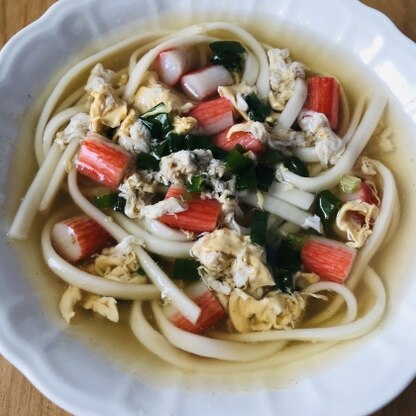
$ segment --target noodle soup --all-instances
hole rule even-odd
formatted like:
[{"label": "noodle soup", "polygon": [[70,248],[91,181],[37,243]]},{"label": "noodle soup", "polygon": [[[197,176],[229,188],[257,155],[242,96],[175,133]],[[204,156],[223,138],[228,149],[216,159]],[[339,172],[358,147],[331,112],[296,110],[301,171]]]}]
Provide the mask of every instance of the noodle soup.
[{"label": "noodle soup", "polygon": [[[248,165],[254,162],[255,167],[262,166],[275,170],[273,179],[276,177],[281,183],[289,183],[288,190],[275,186],[276,180],[269,187],[277,188],[269,195],[269,190],[259,189],[265,193],[260,196],[256,192],[260,185],[264,186],[265,178],[258,179],[255,187],[231,188],[230,201],[238,199],[242,211],[251,211],[251,205],[259,208],[251,214],[254,215],[254,221],[237,214],[235,205],[232,218],[227,223],[225,219],[228,213],[224,211],[224,204],[220,201],[224,192],[214,192],[216,184],[211,183],[218,178],[208,178],[209,187],[196,190],[204,197],[183,194],[184,191],[176,188],[173,185],[187,186],[188,183],[194,184],[196,176],[207,175],[208,168],[202,171],[200,167],[191,174],[193,175],[179,180],[179,183],[174,182],[176,176],[167,174],[150,192],[152,199],[154,194],[160,195],[150,201],[144,201],[143,210],[146,206],[154,206],[159,203],[159,207],[167,204],[160,203],[169,199],[169,195],[178,202],[175,208],[177,211],[164,212],[156,218],[164,217],[165,222],[171,226],[168,229],[156,224],[152,213],[148,216],[136,216],[138,210],[134,203],[133,206],[129,205],[132,196],[127,191],[119,188],[127,182],[125,179],[131,177],[131,166],[127,166],[120,183],[115,184],[103,181],[97,174],[95,179],[101,181],[101,185],[87,181],[77,184],[74,169],[69,174],[68,187],[75,205],[92,217],[116,240],[125,246],[117,246],[124,256],[130,256],[131,252],[139,264],[131,266],[129,280],[134,280],[130,283],[113,280],[115,276],[109,279],[105,272],[98,278],[100,266],[97,265],[97,260],[114,257],[114,249],[105,248],[100,257],[101,248],[90,257],[80,267],[81,272],[73,269],[73,264],[81,265],[79,258],[61,258],[66,256],[64,243],[62,247],[59,246],[59,230],[56,231],[55,242],[51,243],[52,229],[61,218],[49,221],[42,233],[43,249],[47,261],[56,273],[76,287],[76,275],[82,274],[83,292],[76,289],[67,290],[67,299],[78,299],[86,307],[98,310],[103,306],[107,317],[114,317],[109,311],[115,304],[109,298],[121,299],[136,299],[132,307],[131,326],[139,341],[161,358],[182,369],[211,372],[246,371],[284,364],[300,346],[286,346],[296,340],[326,342],[322,344],[324,348],[328,342],[334,342],[361,335],[373,327],[382,316],[374,312],[383,302],[383,288],[379,280],[371,270],[366,278],[372,292],[375,292],[367,307],[361,308],[358,317],[354,311],[356,302],[353,290],[363,274],[365,265],[368,263],[376,244],[377,245],[385,234],[394,207],[394,182],[388,170],[380,162],[372,162],[366,159],[364,169],[374,169],[377,173],[374,181],[370,181],[368,171],[361,170],[358,174],[355,165],[362,148],[362,142],[370,138],[383,111],[385,98],[381,95],[371,100],[371,90],[362,103],[356,92],[347,89],[340,76],[340,88],[341,121],[339,129],[331,127],[331,121],[327,119],[320,128],[327,129],[326,132],[332,136],[335,143],[341,143],[334,155],[333,165],[329,159],[320,160],[315,151],[317,132],[302,126],[303,117],[298,115],[302,111],[321,113],[307,108],[304,110],[306,96],[303,99],[290,100],[295,91],[296,80],[312,78],[316,73],[321,74],[321,78],[334,79],[331,75],[339,76],[338,72],[333,74],[327,66],[321,71],[318,63],[312,67],[313,71],[307,70],[303,77],[295,78],[291,87],[291,94],[281,109],[273,109],[273,102],[269,99],[269,76],[266,83],[253,82],[254,89],[229,96],[231,88],[241,84],[241,82],[235,82],[240,77],[250,80],[250,75],[239,74],[229,71],[232,77],[230,85],[220,85],[223,95],[220,98],[212,94],[202,98],[188,95],[184,106],[190,102],[193,105],[183,111],[168,109],[165,103],[158,108],[159,103],[156,103],[156,109],[149,113],[149,108],[141,108],[134,98],[141,87],[151,88],[155,84],[165,86],[158,78],[164,76],[160,68],[155,68],[155,60],[161,59],[160,54],[163,52],[183,48],[183,43],[176,44],[176,34],[166,44],[161,40],[153,41],[152,37],[149,37],[151,43],[155,43],[155,47],[162,44],[153,56],[145,55],[135,63],[140,54],[130,62],[131,73],[127,81],[123,78],[126,74],[122,72],[117,74],[104,89],[107,88],[116,104],[128,106],[121,117],[114,123],[100,113],[100,110],[90,110],[99,101],[100,88],[94,89],[94,80],[90,78],[90,90],[85,97],[89,94],[90,97],[87,106],[84,106],[84,89],[82,88],[71,96],[66,94],[58,99],[61,102],[55,121],[61,117],[66,121],[60,121],[48,129],[52,132],[45,144],[45,140],[37,143],[37,158],[52,158],[56,139],[55,133],[67,127],[69,120],[73,120],[73,126],[84,123],[82,119],[75,120],[71,118],[84,111],[90,117],[86,123],[89,127],[78,137],[79,140],[70,140],[69,143],[60,143],[59,157],[66,152],[64,161],[71,161],[74,155],[77,154],[78,174],[94,170],[94,167],[87,166],[87,159],[81,160],[83,146],[86,151],[92,151],[85,146],[102,146],[116,152],[116,157],[125,158],[130,165],[129,154],[149,154],[161,165],[174,153],[188,152],[187,156],[202,158],[211,152],[210,164],[213,160],[221,161],[228,170],[224,181],[236,181],[241,173],[247,173],[243,168],[240,172],[231,168],[232,161],[229,155],[236,151],[237,144],[243,147],[242,151],[237,148],[235,155]],[[202,275],[204,286],[202,294],[208,292],[214,295],[209,302],[216,302],[226,313],[228,317],[220,319],[216,325],[215,322],[203,328],[200,336],[193,333],[198,331],[192,326],[182,326],[181,319],[175,320],[178,312],[192,325],[196,322],[199,311],[194,307],[195,302],[188,302],[189,299],[199,299],[201,293],[178,290],[191,284],[175,281],[175,286],[172,286],[170,279],[162,282],[164,274],[152,275],[156,265],[149,259],[136,239],[145,239],[145,248],[164,258],[190,257],[182,253],[191,251],[192,257],[200,262],[198,276]],[[345,230],[333,230],[333,223],[326,224],[327,229],[323,229],[323,219],[327,216],[337,215],[332,213],[321,213],[318,216],[315,206],[318,192],[328,191],[345,205],[349,202],[339,197],[348,198],[362,185],[373,197],[361,202],[378,208],[373,209],[363,227],[369,231],[364,243],[361,246],[358,238],[345,238]],[[206,151],[199,154],[191,153],[195,149],[187,148],[175,151],[170,151],[164,155],[160,153],[154,156],[158,146],[172,137],[153,137],[154,120],[162,119],[166,113],[174,125],[174,117],[171,112],[178,112],[177,117],[192,118],[198,122],[188,132],[176,132],[185,142],[187,134],[191,134],[204,138],[207,134],[217,148],[201,149]],[[274,242],[264,242],[257,240],[251,226],[263,213],[268,211],[267,234],[275,235],[279,245],[289,245],[289,249],[298,253],[296,254],[302,260],[298,270],[288,269],[287,276],[282,276],[281,269],[276,271],[275,277],[271,265],[271,260],[266,258],[267,244]],[[264,272],[266,284],[261,283],[259,287],[255,281],[252,288],[247,288],[247,284],[231,283],[224,280],[225,275],[229,276],[230,272],[213,273],[205,257],[219,252],[232,258],[225,260],[230,263],[227,268],[235,271],[241,264],[238,263],[240,258],[252,255],[254,260],[250,262],[249,266],[257,264],[262,272],[254,273],[255,277]],[[244,50],[245,65],[251,54],[255,55],[256,44],[251,44],[251,35],[227,24],[213,28],[216,40],[210,38],[210,23],[204,28],[202,36],[200,27],[188,29],[186,36],[194,42],[192,37],[206,36],[203,49],[197,53],[203,55],[206,54],[206,59],[210,58],[210,53],[215,53],[205,47],[211,45],[212,43],[231,40],[238,43]],[[231,295],[235,292],[232,300],[234,306],[246,301],[255,306],[266,299],[277,299],[273,309],[289,310],[291,304],[296,304],[301,310],[290,317],[288,325],[276,317],[282,317],[282,311],[278,314],[276,312],[272,324],[268,321],[266,323],[257,315],[255,320],[241,312],[246,322],[238,322],[238,317],[229,318]],[[177,214],[189,211],[196,201],[201,201],[201,206],[206,205],[206,201],[217,201],[222,204],[220,213],[216,219],[214,229],[188,229],[180,222],[175,224],[171,222],[183,216]],[[225,99],[235,107],[231,109],[231,124],[213,133],[199,130],[207,114],[202,111],[202,117],[196,110],[202,103]],[[151,132],[148,151],[132,149],[120,131],[127,126],[121,126],[133,108],[134,111],[134,122],[146,128]],[[335,277],[307,261],[308,256],[312,258],[319,257],[319,250],[330,251],[335,246],[335,256],[351,257],[351,271],[347,268]],[[272,108],[259,124],[254,126],[261,130],[260,124],[270,137],[263,139],[254,135],[254,129],[249,129],[256,121],[251,119],[247,112],[238,107],[238,100],[242,99],[247,104],[248,96],[253,93],[260,102],[267,103]],[[110,211],[99,212],[88,200],[98,203],[103,196],[113,194],[102,187],[117,189],[122,193],[121,198],[127,201],[124,213],[111,214],[114,221],[109,223],[108,218]],[[311,196],[314,200],[308,208],[295,206],[284,199],[288,196],[283,194],[293,190],[293,187],[299,191],[301,199]],[[241,144],[237,141],[231,149],[227,147],[229,139],[237,133],[248,133],[255,137],[253,149],[245,148],[247,141]],[[311,177],[299,176],[299,170],[295,170],[291,164],[295,156],[298,159],[313,160],[313,166],[309,167]],[[318,329],[309,336],[308,331],[326,321],[330,322],[330,327],[335,325],[331,320],[336,313],[336,324],[341,326],[336,331],[345,332],[345,335],[332,337],[331,330]],[[288,128],[286,130],[279,130],[279,122],[284,125],[281,115],[287,105],[296,106],[296,101],[298,101],[296,114],[288,116]],[[160,302],[152,302],[151,310],[147,309],[144,315],[141,309],[141,301],[159,300],[161,295],[164,304],[172,303],[177,310],[169,311],[169,305],[164,305],[163,310],[160,308]],[[329,182],[321,181],[327,173],[317,174],[317,169],[326,172],[336,169],[339,161],[347,164],[335,175],[336,179],[330,177]],[[158,76],[157,80],[149,79],[142,85],[142,78],[151,63]],[[192,94],[186,85],[186,79],[181,87],[167,87],[168,92],[184,94]],[[95,78],[111,78],[114,76],[103,67],[95,67]],[[340,298],[334,298],[328,292],[339,293],[348,306],[346,312],[340,308]],[[349,191],[341,190],[339,184],[347,173],[351,178],[346,178],[343,184],[348,187],[348,180],[353,182]],[[198,75],[206,68],[224,67],[224,65],[205,66],[198,62],[196,74]],[[156,336],[163,347],[156,351],[149,340]],[[230,133],[227,130],[226,140],[214,136],[221,134],[226,128],[239,126]],[[266,56],[265,51],[269,47],[260,44],[259,55],[263,57],[257,58],[260,62]],[[318,303],[317,313],[311,313],[309,306],[302,306],[305,303]],[[273,159],[273,166],[269,166],[266,156],[273,153],[274,157],[281,157],[282,160]],[[11,233],[20,237],[21,229],[16,221]],[[301,240],[301,248],[297,249],[292,245],[296,235]],[[337,142],[338,134],[344,136],[344,142],[348,142],[345,148],[341,149],[343,143]],[[223,156],[214,157],[214,151],[218,151],[217,147],[226,152]],[[283,58],[284,63],[288,66],[297,61],[291,56],[291,60]],[[299,350],[315,350],[316,346],[312,345],[305,348],[302,345]],[[195,358],[194,356],[187,355],[189,352],[211,358]],[[227,248],[237,246],[234,250],[224,250],[222,244],[225,240]],[[306,82],[299,81],[297,85],[304,85],[298,89],[305,91]],[[315,228],[315,232],[300,232],[297,230]],[[110,238],[102,244],[115,247]],[[318,248],[318,254],[308,255],[308,251]],[[219,290],[219,283],[229,286],[226,290]],[[163,285],[157,291],[150,282]],[[150,325],[147,319],[156,319],[156,326]],[[188,345],[197,345],[201,352],[200,354]],[[50,116],[42,118],[49,123],[54,120]],[[342,241],[341,246],[332,242],[336,238]],[[302,146],[295,145],[295,140],[303,140]],[[345,136],[349,130],[352,136],[346,141]],[[283,211],[274,211],[276,206],[283,207]],[[58,139],[62,139],[66,133],[58,133]],[[256,144],[264,147],[256,153]],[[350,123],[348,120],[348,107],[351,111]],[[158,328],[164,338],[154,332]],[[154,180],[155,175],[146,183],[149,185]],[[130,235],[137,237],[133,244]],[[131,75],[135,70],[136,82]],[[193,70],[180,74],[183,77]],[[280,86],[275,87],[278,96]],[[293,137],[281,133],[290,132]],[[188,351],[184,353],[177,350],[177,348]],[[121,266],[129,268],[124,261]],[[184,344],[179,338],[182,337],[186,340]],[[55,181],[59,189],[60,180]],[[185,192],[196,192],[188,188]],[[204,222],[200,211],[200,222]],[[73,224],[62,224],[73,228]],[[273,250],[280,250],[276,246],[272,246]],[[52,195],[54,190],[45,191]],[[206,232],[210,233],[203,236],[198,235]],[[269,326],[266,331],[260,327]],[[357,148],[354,148],[356,142],[360,143]],[[300,204],[308,204],[303,199]],[[67,277],[73,272],[75,277]],[[249,136],[250,147],[253,141]],[[151,169],[138,169],[138,172]],[[292,145],[287,142],[293,138]],[[282,217],[285,222],[278,223]],[[93,128],[91,123],[98,122]],[[115,112],[111,108],[107,113]],[[127,131],[131,134],[131,125]],[[351,162],[342,162],[351,158]],[[49,208],[46,202],[44,210]],[[274,282],[267,280],[271,276]],[[163,349],[169,352],[165,356]],[[143,69],[140,71],[138,69],[143,64]],[[169,250],[176,250],[174,255]],[[165,194],[171,192],[166,199]],[[196,302],[199,309],[203,308]],[[45,138],[45,133],[39,136]],[[168,190],[162,186],[171,187]],[[234,361],[243,360],[237,364]],[[154,236],[162,240],[155,240]],[[246,281],[251,279],[245,276]],[[277,102],[281,97],[275,98]],[[121,151],[117,146],[123,147]],[[290,205],[286,211],[287,203]],[[91,229],[89,233],[96,232]],[[234,350],[226,351],[232,347]],[[124,148],[120,143],[125,143]],[[293,218],[293,213],[298,214]],[[251,77],[258,80],[259,77]],[[349,247],[345,243],[350,242]],[[306,283],[300,283],[303,279]],[[186,298],[182,298],[185,292]],[[62,172],[63,177],[67,174]],[[345,96],[343,104],[342,97]]]}]

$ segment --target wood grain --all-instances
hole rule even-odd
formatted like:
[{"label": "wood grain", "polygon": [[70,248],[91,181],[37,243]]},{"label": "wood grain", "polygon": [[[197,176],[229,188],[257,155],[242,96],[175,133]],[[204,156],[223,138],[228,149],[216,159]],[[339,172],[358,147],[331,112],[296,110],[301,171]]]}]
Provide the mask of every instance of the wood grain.
[{"label": "wood grain", "polygon": [[[67,416],[68,414],[49,401],[30,384],[21,373],[0,356],[0,415],[5,416]],[[0,47],[2,47],[9,38],[19,30],[37,18],[53,4],[55,0],[0,0]],[[393,21],[407,36],[416,41],[416,27],[414,23],[416,18],[416,9],[412,0],[363,0],[364,3],[381,11],[390,17]],[[382,409],[372,415],[374,416],[404,416],[416,414],[416,381],[414,381],[402,394]]]}]

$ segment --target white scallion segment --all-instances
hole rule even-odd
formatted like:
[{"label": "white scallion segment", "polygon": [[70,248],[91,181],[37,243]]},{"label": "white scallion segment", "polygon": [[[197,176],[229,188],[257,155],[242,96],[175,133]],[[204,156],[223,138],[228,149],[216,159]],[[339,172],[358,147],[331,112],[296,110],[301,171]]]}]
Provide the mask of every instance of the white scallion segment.
[{"label": "white scallion segment", "polygon": [[270,188],[269,187],[268,195],[282,200],[304,210],[309,210],[315,198],[314,194],[307,192],[294,188],[290,189],[286,184],[274,181]]},{"label": "white scallion segment", "polygon": [[[152,282],[160,291],[163,298],[168,300],[192,323],[196,322],[200,314],[200,308],[179,289],[170,279],[166,274],[146,252],[141,246],[136,245],[134,250],[141,265],[146,274]],[[93,205],[80,193],[77,183],[77,175],[74,167],[68,175],[68,185],[69,191],[73,200],[79,207],[83,211],[92,218],[105,229],[116,241],[121,242],[124,238],[131,235],[118,225],[114,223],[113,219],[105,214]]]},{"label": "white scallion segment", "polygon": [[112,215],[116,223],[118,224],[130,234],[143,240],[146,249],[152,253],[171,258],[190,258],[190,251],[194,243],[195,242],[186,242],[178,241],[174,244],[168,239],[159,237],[149,233],[138,224],[132,220],[121,214],[114,212]]},{"label": "white scallion segment", "polygon": [[69,284],[76,286],[83,290],[102,296],[111,296],[119,299],[132,300],[153,300],[160,299],[160,291],[152,284],[139,284],[118,282],[93,275],[81,270],[69,263],[56,253],[51,242],[51,231],[53,226],[58,220],[58,216],[53,216],[46,224],[42,232],[41,241],[43,256],[45,261],[53,272]]},{"label": "white scallion segment", "polygon": [[242,77],[242,82],[246,83],[246,84],[251,86],[255,84],[258,77],[259,71],[259,63],[254,54],[249,51],[248,50],[244,66],[244,69]]},{"label": "white scallion segment", "polygon": [[146,72],[160,53],[165,50],[180,47],[188,47],[203,43],[211,43],[220,39],[217,38],[204,36],[200,34],[195,34],[188,36],[179,36],[175,38],[166,40],[148,51],[137,63],[130,75],[128,82],[125,87],[123,95],[123,99],[129,102],[133,102],[134,96],[140,85]]},{"label": "white scallion segment", "polygon": [[50,209],[54,201],[65,178],[66,170],[76,153],[79,145],[80,141],[75,139],[71,139],[73,140],[68,144],[59,161],[51,177],[44,195],[40,203],[39,207],[39,211],[46,211]]},{"label": "white scallion segment", "polygon": [[63,150],[58,144],[54,143],[48,153],[46,158],[40,167],[34,179],[22,200],[17,212],[15,216],[8,234],[11,239],[22,240],[26,239],[37,213],[39,205],[42,199],[49,182],[51,176],[56,167],[63,152]]},{"label": "white scallion segment", "polygon": [[191,98],[199,101],[203,100],[216,92],[219,86],[228,86],[233,84],[234,82],[230,72],[221,65],[216,65],[184,75],[181,79],[180,83],[184,92]]},{"label": "white scallion segment", "polygon": [[[357,316],[357,301],[354,295],[345,285],[333,282],[321,281],[307,286],[301,293],[311,293],[313,294],[324,291],[331,291],[336,293],[340,295],[345,303],[347,307],[347,311],[342,323],[345,324],[353,322]],[[307,324],[304,326],[308,326]]]},{"label": "white scallion segment", "polygon": [[[268,212],[300,226],[300,227],[304,227],[305,222],[311,215],[311,214],[296,207],[280,199],[270,196],[266,195],[264,198],[263,209]],[[240,196],[240,199],[247,204],[253,206],[257,206],[257,196],[253,194],[249,194],[245,196]]]},{"label": "white scallion segment", "polygon": [[84,106],[75,106],[67,109],[55,115],[48,123],[45,129],[43,137],[43,155],[47,155],[48,152],[52,144],[56,134],[62,126],[70,121],[72,117],[87,110]]},{"label": "white scallion segment", "polygon": [[[353,291],[360,280],[364,270],[377,250],[383,243],[389,229],[393,214],[396,207],[397,197],[397,192],[394,178],[389,169],[380,162],[372,161],[382,179],[383,185],[383,194],[379,214],[373,227],[372,233],[364,246],[358,253],[349,277],[344,284]],[[342,299],[336,297],[326,309],[308,321],[310,325],[317,325],[328,320],[338,311],[342,304]]]},{"label": "white scallion segment", "polygon": [[299,341],[310,341],[314,342],[321,341],[340,341],[347,340],[359,337],[367,333],[378,323],[384,313],[386,300],[385,290],[381,281],[377,274],[372,269],[368,267],[365,272],[363,280],[373,294],[375,299],[374,303],[369,311],[362,317],[352,322],[336,326],[319,328],[304,328],[288,330],[284,331],[280,330],[273,330],[265,332],[255,332],[240,334],[215,334],[226,340],[245,342],[261,342],[282,340]]},{"label": "white scallion segment", "polygon": [[349,145],[346,150],[340,158],[335,166],[314,177],[303,177],[288,171],[281,172],[285,181],[303,190],[311,192],[316,192],[332,188],[338,183],[342,176],[350,171],[358,157],[365,147],[375,129],[387,103],[387,96],[381,93],[377,93],[373,97],[363,118],[352,138]]},{"label": "white scallion segment", "polygon": [[155,316],[156,322],[161,332],[170,343],[179,349],[204,357],[215,358],[220,360],[235,361],[251,361],[266,357],[276,352],[276,346],[273,342],[255,346],[236,342],[232,342],[214,339],[204,336],[195,334],[182,330],[171,323],[166,317],[157,302],[151,302],[152,310]]},{"label": "white scallion segment", "polygon": [[302,109],[306,99],[307,95],[307,88],[306,84],[304,80],[300,78],[296,79],[292,94],[285,106],[279,117],[278,124],[274,126],[273,131],[276,130],[286,131],[290,129]]},{"label": "white scallion segment", "polygon": [[174,229],[168,226],[157,220],[145,218],[145,219],[139,221],[139,225],[147,231],[157,237],[167,240],[178,242],[190,242],[192,239],[188,237],[185,233],[179,230]]}]

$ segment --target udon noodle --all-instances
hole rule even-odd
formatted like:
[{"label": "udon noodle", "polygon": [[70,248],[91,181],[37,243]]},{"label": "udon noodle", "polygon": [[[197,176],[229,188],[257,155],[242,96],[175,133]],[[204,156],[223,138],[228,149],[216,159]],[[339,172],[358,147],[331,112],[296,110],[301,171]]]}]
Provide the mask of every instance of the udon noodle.
[{"label": "udon noodle", "polygon": [[[90,309],[114,322],[119,321],[117,300],[131,301],[130,327],[139,342],[160,358],[182,369],[209,372],[243,371],[279,365],[339,342],[362,336],[374,328],[382,317],[387,297],[381,280],[368,264],[387,234],[397,197],[394,178],[386,165],[365,156],[365,149],[382,116],[388,98],[380,91],[359,98],[354,106],[335,76],[313,73],[301,63],[292,60],[288,50],[264,45],[237,24],[210,22],[175,31],[161,31],[128,39],[79,62],[60,79],[43,108],[36,130],[35,151],[39,169],[19,207],[9,232],[11,239],[25,240],[38,213],[51,213],[41,234],[42,254],[49,268],[68,284],[59,306],[63,317],[69,324],[79,308]],[[134,50],[126,67],[114,72],[100,63],[126,50]],[[366,287],[367,306],[361,306],[355,289]],[[66,209],[57,209],[57,198],[70,198]],[[87,83],[74,90],[67,87],[88,76]]]}]

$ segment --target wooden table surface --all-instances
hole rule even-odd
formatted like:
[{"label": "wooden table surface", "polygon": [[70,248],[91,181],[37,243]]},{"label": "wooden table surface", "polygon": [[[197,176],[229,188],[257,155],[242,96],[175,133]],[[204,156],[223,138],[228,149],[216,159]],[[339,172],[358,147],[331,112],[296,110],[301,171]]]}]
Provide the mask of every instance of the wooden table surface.
[{"label": "wooden table surface", "polygon": [[[21,373],[0,356],[0,416],[36,416],[40,415],[55,416],[63,416],[68,414],[49,401],[32,386]],[[16,32],[40,16],[49,6],[53,4],[55,0],[0,0],[0,48]],[[393,21],[407,36],[416,41],[416,27],[414,23],[416,16],[416,9],[412,0],[363,0],[364,3],[378,9],[390,17]],[[416,379],[402,394],[389,404],[372,416],[407,416],[416,415]]]}]

